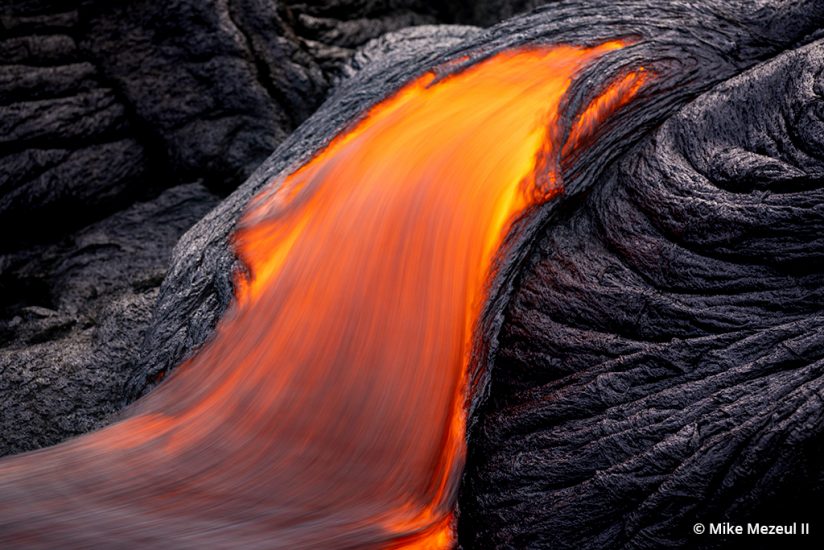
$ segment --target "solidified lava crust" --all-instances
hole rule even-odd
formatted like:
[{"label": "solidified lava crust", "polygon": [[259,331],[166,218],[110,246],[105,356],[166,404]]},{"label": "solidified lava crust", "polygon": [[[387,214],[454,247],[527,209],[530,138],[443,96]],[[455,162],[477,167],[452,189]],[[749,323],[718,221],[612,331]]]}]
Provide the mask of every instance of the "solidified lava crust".
[{"label": "solidified lava crust", "polygon": [[[811,522],[814,534],[791,542],[814,543],[818,516],[804,504],[824,494],[824,312],[824,2],[808,1],[665,3],[637,0],[552,3],[484,29],[440,22],[483,24],[536,3],[434,7],[425,2],[402,2],[387,12],[353,1],[311,6],[238,1],[193,3],[180,0],[162,18],[147,4],[58,8],[48,2],[13,3],[0,17],[9,78],[0,80],[6,135],[0,191],[0,225],[10,236],[0,248],[0,328],[1,454],[38,448],[120,419],[108,427],[57,446],[0,461],[0,547],[153,542],[179,547],[398,546],[485,548],[598,548],[727,547],[741,540],[695,531],[695,525]],[[397,210],[386,223],[429,228],[414,250],[461,235],[437,225],[471,202],[458,196],[426,224],[424,192],[387,198],[385,185],[415,171],[396,161],[374,183],[336,156],[303,183],[295,181],[368,129],[377,106],[391,104],[413,82],[433,91],[513,52],[572,47],[586,51],[619,40],[620,46],[576,66],[546,121],[527,190],[504,215],[473,205],[469,218],[494,236],[476,247],[469,293],[447,289],[470,299],[450,317],[447,299],[430,300],[439,314],[417,326],[391,314],[361,334],[434,332],[393,360],[357,349],[357,320],[388,275],[369,280],[368,263],[353,264],[348,306],[331,308],[353,320],[348,329],[283,325],[277,313],[297,310],[301,298],[317,307],[335,287],[323,253],[299,268],[252,244],[256,226],[277,252],[302,242],[271,223],[278,211],[304,232],[339,214],[329,234],[350,242],[382,233],[357,229],[373,212]],[[354,409],[344,396],[370,395],[381,425],[343,421]],[[459,368],[442,377],[428,370],[420,349],[443,350]],[[386,363],[399,368],[384,379],[332,367],[356,362]],[[416,290],[448,281],[433,267],[409,280]],[[431,439],[406,448],[405,437],[421,429],[414,419],[425,418]],[[459,157],[485,174],[496,144],[485,155]],[[315,199],[328,213],[302,222],[298,213]],[[371,430],[383,451],[358,449],[358,436]],[[423,171],[444,144],[409,164]],[[480,130],[452,136],[452,146],[484,136]],[[272,326],[279,337],[256,340],[261,325]],[[314,473],[294,488],[295,466]],[[354,201],[333,214],[335,193]],[[449,190],[460,189],[458,172],[442,179]],[[374,177],[383,160],[363,155]],[[225,337],[233,322],[249,339]],[[499,154],[517,132],[501,131]],[[262,369],[267,353],[284,369]],[[37,216],[53,216],[54,228],[33,222]],[[327,369],[295,368],[316,365],[328,350]],[[142,472],[119,483],[113,472]],[[362,208],[349,234],[344,220]],[[286,292],[310,280],[311,292]],[[403,497],[360,501],[394,491]],[[243,309],[263,296],[268,307]],[[424,297],[405,305],[419,312]],[[306,418],[323,420],[319,431]]]}]

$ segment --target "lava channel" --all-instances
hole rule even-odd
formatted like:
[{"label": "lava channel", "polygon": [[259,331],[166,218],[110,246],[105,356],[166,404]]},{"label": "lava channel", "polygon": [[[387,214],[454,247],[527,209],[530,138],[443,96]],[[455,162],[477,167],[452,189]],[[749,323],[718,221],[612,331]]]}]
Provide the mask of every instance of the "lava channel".
[{"label": "lava channel", "polygon": [[616,40],[592,48],[561,45],[503,51],[444,78],[428,71],[373,108],[301,168],[270,183],[251,202],[233,239],[249,275],[239,278],[236,302],[220,323],[213,340],[114,425],[51,448],[0,461],[0,546],[61,547],[135,546],[249,548],[449,547],[454,544],[453,512],[465,454],[465,410],[471,352],[501,245],[516,218],[563,192],[557,169],[539,170],[592,134],[592,127],[635,95],[646,77],[642,68],[614,83],[580,115],[571,132],[575,143],[558,144],[560,104],[574,77],[591,61],[626,44]]}]

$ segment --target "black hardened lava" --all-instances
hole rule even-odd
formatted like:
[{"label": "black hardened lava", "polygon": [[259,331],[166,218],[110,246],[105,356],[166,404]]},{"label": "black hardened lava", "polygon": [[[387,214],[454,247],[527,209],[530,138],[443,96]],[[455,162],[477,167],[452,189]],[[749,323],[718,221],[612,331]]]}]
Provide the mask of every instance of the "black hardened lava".
[{"label": "black hardened lava", "polygon": [[[507,301],[513,278],[535,235],[559,213],[578,206],[581,196],[590,192],[608,165],[628,152],[631,146],[701,93],[763,61],[813,40],[824,19],[824,5],[817,1],[777,3],[766,8],[753,8],[749,2],[715,2],[699,7],[676,4],[663,7],[644,1],[604,2],[569,2],[547,6],[527,15],[510,19],[485,31],[471,32],[455,46],[442,50],[435,35],[429,48],[397,48],[341,84],[313,116],[291,134],[242,186],[181,239],[166,281],[129,391],[132,398],[143,394],[157,376],[170,370],[206,340],[232,297],[233,276],[238,264],[227,242],[235,221],[253,194],[276,175],[309,159],[333,137],[371,106],[423,71],[468,55],[470,61],[516,45],[566,43],[594,44],[621,37],[633,39],[637,43],[593,65],[572,87],[566,111],[570,118],[622,72],[642,67],[656,75],[644,92],[606,126],[592,145],[564,165],[566,197],[535,214],[521,229],[524,234],[501,277],[503,302]],[[489,325],[486,338],[494,348],[496,327]],[[493,319],[495,306],[503,305],[497,298],[489,309]],[[727,16],[737,12],[737,22]],[[565,120],[567,130],[572,121]]]},{"label": "black hardened lava", "polygon": [[[414,51],[425,43],[446,46],[473,28],[432,26],[449,18],[432,1],[404,0],[385,5],[357,0],[331,0],[310,4],[256,0],[97,1],[93,0],[7,0],[0,3],[0,356],[0,456],[47,446],[106,423],[122,404],[124,382],[133,377],[134,365],[177,239],[226,195],[240,185],[288,134],[318,107],[338,79],[350,76],[382,50],[399,46]],[[396,39],[390,31],[406,28]]]},{"label": "black hardened lava", "polygon": [[[233,297],[233,277],[238,265],[227,240],[248,200],[277,174],[300,165],[367,109],[422,72],[458,59],[465,64],[510,47],[532,44],[594,44],[621,37],[633,43],[592,65],[571,89],[566,108],[569,118],[622,73],[642,67],[651,75],[641,94],[600,129],[593,143],[564,160],[565,196],[526,217],[513,235],[487,307],[476,350],[477,370],[469,419],[468,460],[458,505],[459,544],[464,548],[602,548],[725,547],[745,539],[750,548],[773,540],[696,535],[693,526],[718,522],[815,523],[820,513],[804,504],[824,495],[824,62],[824,1],[810,0],[676,2],[584,0],[557,2],[487,29],[439,26],[393,35],[343,63],[358,42],[341,39],[335,8],[304,13],[283,8],[269,12],[257,2],[233,2],[215,18],[194,18],[206,29],[236,27],[223,38],[237,57],[237,88],[251,99],[233,104],[232,87],[206,93],[226,101],[227,108],[185,103],[193,115],[184,120],[137,92],[145,83],[124,59],[117,44],[154,43],[138,33],[121,38],[106,11],[83,24],[100,31],[64,63],[80,116],[88,111],[110,126],[82,127],[80,152],[54,160],[29,153],[45,130],[13,145],[16,165],[32,171],[74,163],[77,154],[110,148],[123,168],[108,181],[91,178],[96,186],[134,191],[135,182],[161,168],[225,192],[275,145],[279,146],[248,180],[182,237],[168,267],[144,262],[166,279],[140,300],[138,314],[122,316],[121,324],[139,321],[146,330],[119,337],[129,348],[123,404],[145,394],[208,339]],[[156,226],[171,217],[179,233],[215,199],[198,183],[159,195],[148,208]],[[272,73],[278,48],[297,48],[295,73],[307,87],[298,91]],[[74,37],[77,14],[20,23],[17,41],[35,27]],[[255,12],[276,21],[284,42],[268,44]],[[436,22],[444,13],[421,8],[410,3],[411,24]],[[116,4],[112,10],[132,10],[163,38],[147,8]],[[259,123],[262,112],[277,124],[244,137],[243,121]],[[42,294],[23,271],[15,280],[22,294]],[[165,80],[179,60],[160,60],[155,72]],[[59,191],[72,198],[74,179],[56,175]],[[205,142],[199,128],[213,118],[216,143]],[[49,317],[54,300],[26,306]],[[151,144],[157,138],[171,157],[156,155]],[[181,57],[200,64],[199,53],[183,49]],[[131,228],[130,210],[112,223]],[[163,206],[192,204],[185,216]],[[149,323],[146,300],[159,294]],[[89,334],[100,341],[119,327]],[[29,185],[27,171],[11,185]],[[95,231],[77,234],[94,245]],[[101,208],[116,204],[101,194]],[[399,27],[388,15],[386,31]]]},{"label": "black hardened lava", "polygon": [[728,521],[734,524],[814,522],[821,516],[807,505],[824,494],[824,120],[824,40],[782,54],[715,87],[689,103],[594,180],[591,193],[573,210],[560,215],[540,238],[519,279],[502,327],[489,398],[481,408],[468,446],[471,454],[461,501],[461,538],[466,547],[655,548],[693,544],[710,547],[731,544],[731,538],[693,536],[693,524]]},{"label": "black hardened lava", "polygon": [[795,496],[821,493],[822,409],[816,380],[824,337],[820,331],[822,178],[821,48],[815,41],[824,23],[824,5],[818,2],[775,4],[754,9],[749,3],[715,2],[699,6],[654,6],[646,2],[556,4],[477,34],[445,53],[391,59],[349,81],[259,169],[255,176],[184,238],[164,288],[132,388],[137,396],[157,374],[172,368],[206,338],[230,298],[234,260],[225,243],[231,224],[249,197],[273,175],[304,160],[368,106],[426,67],[464,55],[481,56],[505,47],[532,42],[595,42],[620,36],[636,37],[637,43],[592,68],[569,99],[572,113],[620,71],[642,65],[654,75],[653,84],[602,132],[595,144],[565,166],[566,198],[526,222],[488,311],[486,339],[478,357],[491,359],[489,384],[479,382],[469,437],[470,456],[459,506],[460,543],[467,548],[675,546],[687,543],[724,545],[726,538],[698,539],[691,533],[694,522],[764,517],[791,518]]}]

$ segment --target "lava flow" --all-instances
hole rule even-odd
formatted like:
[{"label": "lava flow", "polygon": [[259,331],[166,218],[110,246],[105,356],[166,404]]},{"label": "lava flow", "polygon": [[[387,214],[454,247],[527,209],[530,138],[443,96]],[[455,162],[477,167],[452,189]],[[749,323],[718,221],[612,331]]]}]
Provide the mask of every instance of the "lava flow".
[{"label": "lava flow", "polygon": [[[560,175],[537,170],[539,158],[556,156],[576,143],[557,144],[560,102],[576,74],[596,57],[625,45],[618,40],[595,47],[557,46],[535,47],[502,52],[442,79],[428,71],[376,106],[305,165],[266,187],[252,202],[235,235],[235,247],[248,268],[248,277],[240,277],[237,302],[219,325],[213,340],[150,395],[133,405],[124,421],[52,448],[0,461],[0,543],[50,547],[118,546],[307,548],[400,547],[443,548],[453,544],[452,515],[464,457],[466,381],[475,331],[487,297],[497,252],[513,223],[524,211],[561,193]],[[615,83],[578,118],[575,141],[591,133],[591,126],[628,101],[639,89],[645,73],[640,71]]]}]

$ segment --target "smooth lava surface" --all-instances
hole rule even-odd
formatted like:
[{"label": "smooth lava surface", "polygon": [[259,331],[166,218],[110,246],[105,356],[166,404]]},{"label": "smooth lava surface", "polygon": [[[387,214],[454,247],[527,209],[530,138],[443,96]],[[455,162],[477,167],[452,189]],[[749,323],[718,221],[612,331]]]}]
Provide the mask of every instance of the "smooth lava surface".
[{"label": "smooth lava surface", "polygon": [[504,51],[443,79],[428,71],[374,107],[301,168],[270,183],[251,202],[235,235],[235,247],[250,273],[239,279],[236,303],[220,322],[214,339],[151,394],[134,405],[120,422],[52,448],[0,460],[0,547],[38,547],[291,548],[449,547],[454,543],[452,517],[464,459],[466,384],[472,346],[501,243],[519,214],[563,192],[557,172],[538,169],[582,142],[601,119],[628,101],[645,82],[643,68],[615,82],[579,116],[566,144],[557,144],[559,105],[573,78],[593,59],[626,45],[618,40],[590,48],[560,45]]}]

